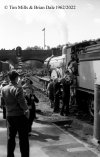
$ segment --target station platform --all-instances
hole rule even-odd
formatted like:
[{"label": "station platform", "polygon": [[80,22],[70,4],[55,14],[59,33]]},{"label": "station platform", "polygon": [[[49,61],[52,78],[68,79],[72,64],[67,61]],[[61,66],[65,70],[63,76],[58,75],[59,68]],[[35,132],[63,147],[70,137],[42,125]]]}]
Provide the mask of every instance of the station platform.
[{"label": "station platform", "polygon": [[[49,122],[43,120],[43,117],[41,120],[41,116],[33,123],[31,136],[29,136],[30,146],[30,157],[100,157],[99,152],[98,152],[93,148],[92,148],[87,144],[84,143],[76,138],[68,132],[66,132],[59,127],[53,123]],[[6,155],[7,149],[6,151],[7,139],[7,133],[6,124],[5,120],[4,120],[0,118],[0,157],[4,157],[8,156]],[[15,157],[20,157],[19,142],[18,137],[16,137],[16,142]]]}]

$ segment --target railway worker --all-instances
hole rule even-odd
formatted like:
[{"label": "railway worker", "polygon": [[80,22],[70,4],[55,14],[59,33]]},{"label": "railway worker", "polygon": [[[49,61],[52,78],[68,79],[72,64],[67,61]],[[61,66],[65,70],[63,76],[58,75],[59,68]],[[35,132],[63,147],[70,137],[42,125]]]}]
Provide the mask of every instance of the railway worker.
[{"label": "railway worker", "polygon": [[76,55],[72,53],[71,55],[71,59],[68,64],[68,69],[70,73],[76,76],[78,75],[78,63]]},{"label": "railway worker", "polygon": [[[34,91],[33,82],[29,77],[27,77],[24,85],[23,84],[23,88],[24,90],[29,89],[30,90],[29,94],[32,93],[30,94],[34,95]],[[36,114],[36,106],[34,102],[34,110],[33,115],[34,113],[34,119],[37,119]],[[28,92],[27,91],[27,93],[28,93]]]},{"label": "railway worker", "polygon": [[54,81],[54,112],[57,113],[59,112],[60,103],[61,89],[60,82],[61,84],[60,80],[59,82],[57,77]]},{"label": "railway worker", "polygon": [[29,78],[31,77],[26,77],[24,81],[26,82],[23,84],[23,89],[28,88],[34,93],[33,81]]},{"label": "railway worker", "polygon": [[48,83],[47,90],[47,94],[49,98],[51,107],[52,109],[54,106],[54,83],[53,79],[50,79],[50,82]]},{"label": "railway worker", "polygon": [[26,88],[25,93],[25,98],[29,107],[30,112],[29,121],[29,134],[30,134],[32,130],[32,126],[33,122],[36,117],[35,108],[35,103],[38,103],[39,101],[40,100],[36,97],[35,93],[31,93],[33,92],[28,88]]},{"label": "railway worker", "polygon": [[70,83],[71,85],[70,74],[68,70],[67,72],[66,70],[65,75],[61,80],[62,87],[63,91],[62,98],[62,107],[60,112],[60,116],[61,114],[63,117],[64,113],[67,117],[69,114],[69,107],[70,93]]},{"label": "railway worker", "polygon": [[77,83],[78,68],[78,65],[76,55],[72,54],[71,56],[71,60],[68,64],[68,70],[70,71],[71,77],[72,82],[70,88],[70,112],[74,113],[75,115],[77,110],[76,97]]},{"label": "railway worker", "polygon": [[76,113],[77,111],[77,106],[76,99],[77,85],[77,79],[75,75],[72,75],[72,83],[70,87],[70,110],[72,113],[73,115],[73,113],[76,114],[78,113]]},{"label": "railway worker", "polygon": [[19,137],[19,141],[21,156],[24,157],[29,157],[29,147],[28,130],[28,126],[29,110],[24,97],[23,94],[23,90],[21,86],[21,84],[19,80],[19,74],[14,70],[12,71],[10,71],[9,74],[10,81],[9,85],[6,86],[2,88],[2,95],[6,104],[7,118],[7,157],[14,157],[14,152],[16,143],[15,140],[15,138],[18,131]]}]

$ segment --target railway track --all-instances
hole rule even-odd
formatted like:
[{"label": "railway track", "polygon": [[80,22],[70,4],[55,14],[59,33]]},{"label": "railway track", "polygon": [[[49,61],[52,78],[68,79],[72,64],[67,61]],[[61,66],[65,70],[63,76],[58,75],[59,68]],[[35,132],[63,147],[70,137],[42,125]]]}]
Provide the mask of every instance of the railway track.
[{"label": "railway track", "polygon": [[35,91],[40,92],[38,93],[42,93],[41,94],[46,96],[46,92],[43,87],[43,85],[36,76],[35,76],[31,77],[31,78],[33,82],[33,85],[35,89]]}]

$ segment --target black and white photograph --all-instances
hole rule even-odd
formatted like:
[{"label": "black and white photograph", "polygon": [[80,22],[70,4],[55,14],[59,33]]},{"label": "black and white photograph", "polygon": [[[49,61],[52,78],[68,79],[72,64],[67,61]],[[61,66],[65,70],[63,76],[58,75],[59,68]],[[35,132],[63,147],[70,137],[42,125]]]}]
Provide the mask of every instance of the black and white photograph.
[{"label": "black and white photograph", "polygon": [[100,1],[98,0],[0,0],[0,157],[78,157],[100,157]]}]

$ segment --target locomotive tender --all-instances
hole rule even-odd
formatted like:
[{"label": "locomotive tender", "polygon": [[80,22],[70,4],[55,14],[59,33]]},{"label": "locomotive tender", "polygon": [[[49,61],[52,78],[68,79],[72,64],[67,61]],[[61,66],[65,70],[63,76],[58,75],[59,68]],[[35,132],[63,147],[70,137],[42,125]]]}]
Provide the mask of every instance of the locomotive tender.
[{"label": "locomotive tender", "polygon": [[100,84],[100,44],[95,42],[91,43],[92,42],[84,42],[82,43],[76,44],[69,46],[67,46],[63,47],[62,51],[62,55],[57,57],[52,56],[52,57],[47,58],[44,63],[51,71],[51,78],[56,79],[54,78],[58,78],[60,79],[64,76],[64,72],[65,70],[68,66],[68,64],[71,58],[71,55],[74,54],[76,55],[78,68],[77,83],[77,101],[78,107],[82,110],[88,111],[93,117],[94,111],[94,87],[95,83],[96,83]]}]

